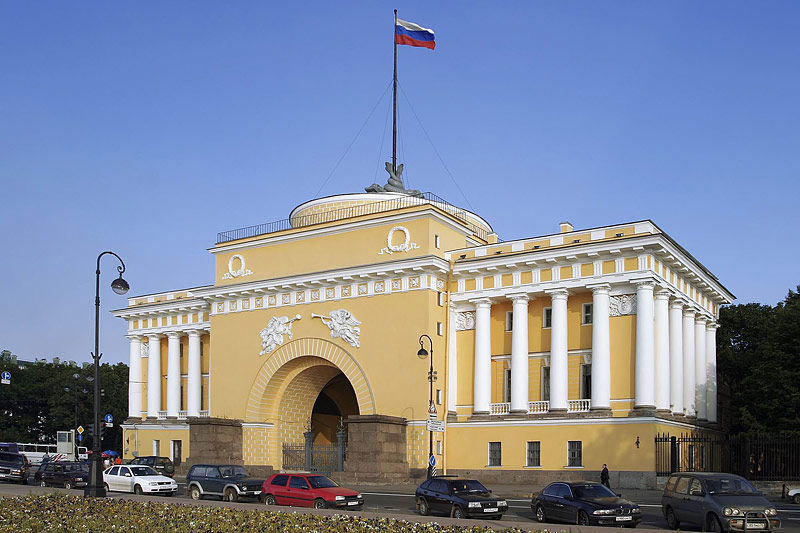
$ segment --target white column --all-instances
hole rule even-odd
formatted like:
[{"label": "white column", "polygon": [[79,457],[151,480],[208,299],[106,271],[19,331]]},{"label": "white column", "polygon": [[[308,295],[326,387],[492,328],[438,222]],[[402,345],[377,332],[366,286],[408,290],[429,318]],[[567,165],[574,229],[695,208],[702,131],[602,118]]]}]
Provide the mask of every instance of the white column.
[{"label": "white column", "polygon": [[528,303],[529,299],[527,295],[509,295],[513,303],[512,326],[511,382],[511,402],[510,411],[516,413],[528,413],[529,392],[528,387],[529,380],[528,367],[529,344],[528,331]]},{"label": "white column", "polygon": [[475,341],[474,380],[474,399],[473,414],[490,414],[491,387],[491,338],[490,325],[491,301],[487,299],[481,299],[474,302],[476,306]]},{"label": "white column", "polygon": [[706,390],[707,418],[709,422],[713,423],[717,422],[717,379],[716,356],[716,334],[717,324],[712,321],[706,326],[706,365],[707,385]]},{"label": "white column", "polygon": [[687,416],[696,416],[695,403],[695,344],[694,337],[695,333],[694,324],[695,311],[691,309],[685,309],[683,317],[683,400],[685,412]]},{"label": "white column", "polygon": [[670,397],[670,371],[669,304],[670,292],[662,289],[656,293],[655,308],[654,312],[655,318],[655,405],[658,410],[669,411],[671,406]]},{"label": "white column", "polygon": [[455,413],[457,410],[458,367],[457,362],[457,317],[459,310],[451,304],[449,322],[448,345],[447,384],[448,411]]},{"label": "white column", "polygon": [[672,412],[676,415],[684,415],[683,388],[683,336],[682,319],[684,302],[679,299],[675,299],[670,303],[669,318],[669,328],[670,376],[670,395],[672,406]]},{"label": "white column", "polygon": [[202,331],[189,331],[188,362],[187,391],[187,416],[191,416],[198,417],[201,409],[201,360],[200,356],[201,348],[201,339]]},{"label": "white column", "polygon": [[552,307],[551,340],[550,375],[550,400],[549,407],[550,411],[568,411],[568,333],[567,310],[568,292],[562,289],[551,291]]},{"label": "white column", "polygon": [[705,352],[706,342],[706,317],[698,316],[695,320],[695,406],[698,420],[707,420],[706,403],[706,356]]},{"label": "white column", "polygon": [[592,356],[591,389],[591,409],[610,409],[610,386],[611,374],[609,314],[610,305],[609,298],[609,284],[591,287],[593,291],[592,322]]},{"label": "white column", "polygon": [[176,332],[171,332],[167,334],[168,338],[167,386],[167,417],[177,418],[181,405],[180,368],[180,333]]},{"label": "white column", "polygon": [[148,335],[149,342],[148,369],[147,404],[147,418],[157,418],[161,405],[161,350],[160,341],[161,335],[155,334],[153,335]]},{"label": "white column", "polygon": [[655,380],[654,373],[655,369],[654,308],[653,292],[655,284],[651,281],[645,281],[637,284],[637,309],[636,334],[635,383],[635,408],[655,408]]},{"label": "white column", "polygon": [[141,417],[142,407],[142,372],[141,349],[141,336],[131,335],[128,337],[130,341],[129,364],[129,417],[137,419]]}]

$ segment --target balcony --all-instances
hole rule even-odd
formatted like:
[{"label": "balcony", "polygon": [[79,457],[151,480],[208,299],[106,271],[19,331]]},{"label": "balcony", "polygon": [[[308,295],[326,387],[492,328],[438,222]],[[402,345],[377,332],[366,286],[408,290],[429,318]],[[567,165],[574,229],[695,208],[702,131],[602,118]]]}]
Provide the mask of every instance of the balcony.
[{"label": "balcony", "polygon": [[[591,403],[591,399],[582,399],[578,400],[568,400],[568,413],[574,413],[586,412],[590,411]],[[528,403],[527,414],[542,414],[549,412],[549,401],[532,401]],[[510,403],[508,402],[490,404],[490,415],[505,415],[510,413]]]},{"label": "balcony", "polygon": [[200,411],[199,413],[199,417],[202,418],[207,418],[210,416],[208,410],[204,410],[206,411]]},{"label": "balcony", "polygon": [[177,419],[180,420],[185,420],[187,417],[187,411],[185,410],[182,410],[178,411]]},{"label": "balcony", "polygon": [[157,418],[157,420],[166,420],[167,418],[167,412],[165,411],[158,411]]}]

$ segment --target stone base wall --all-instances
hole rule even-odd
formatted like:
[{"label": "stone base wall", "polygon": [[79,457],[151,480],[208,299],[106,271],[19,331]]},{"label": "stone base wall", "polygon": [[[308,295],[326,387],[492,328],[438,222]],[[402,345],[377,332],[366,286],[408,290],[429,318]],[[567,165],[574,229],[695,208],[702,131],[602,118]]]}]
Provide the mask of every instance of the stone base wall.
[{"label": "stone base wall", "polygon": [[398,417],[382,415],[357,415],[346,418],[348,431],[347,454],[343,472],[334,473],[334,479],[346,483],[403,483],[409,480],[409,468],[406,458],[406,419]]},{"label": "stone base wall", "polygon": [[[524,470],[489,469],[454,469],[448,468],[446,474],[478,479],[490,489],[492,484],[513,485],[529,485],[532,493],[537,493],[550,483],[557,481],[591,481],[600,482],[600,471],[586,470],[559,470],[553,471],[536,469]],[[621,471],[610,471],[609,482],[612,490],[625,489],[658,489],[655,472]]]},{"label": "stone base wall", "polygon": [[243,465],[243,440],[242,421],[233,419],[209,418],[192,418],[187,419],[190,429],[190,445],[191,455],[184,464],[186,467],[200,463],[234,464]]}]

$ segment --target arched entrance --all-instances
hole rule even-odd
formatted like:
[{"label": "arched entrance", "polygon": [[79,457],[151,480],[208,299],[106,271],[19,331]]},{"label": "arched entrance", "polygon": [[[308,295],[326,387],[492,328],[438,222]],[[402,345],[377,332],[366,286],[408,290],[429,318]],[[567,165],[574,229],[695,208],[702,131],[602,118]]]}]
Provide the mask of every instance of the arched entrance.
[{"label": "arched entrance", "polygon": [[354,390],[344,374],[340,372],[329,381],[318,394],[312,410],[311,421],[314,444],[332,444],[338,441],[336,434],[339,430],[340,421],[350,416],[359,414],[357,400]]}]

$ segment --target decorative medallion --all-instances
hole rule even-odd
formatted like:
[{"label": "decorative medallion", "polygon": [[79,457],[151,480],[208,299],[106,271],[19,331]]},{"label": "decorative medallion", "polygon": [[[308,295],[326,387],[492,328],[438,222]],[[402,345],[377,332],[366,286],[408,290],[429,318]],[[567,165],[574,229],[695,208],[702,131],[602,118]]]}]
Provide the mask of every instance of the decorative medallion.
[{"label": "decorative medallion", "polygon": [[242,303],[241,307],[244,311],[245,310],[250,308],[250,301],[249,299],[245,299],[240,303]]},{"label": "decorative medallion", "polygon": [[392,280],[392,290],[401,290],[402,286],[402,284],[401,280]]},{"label": "decorative medallion", "polygon": [[258,308],[264,307],[263,306],[263,297],[256,297],[255,300],[255,307]]},{"label": "decorative medallion", "polygon": [[237,302],[235,301],[230,301],[229,304],[229,310],[232,311],[236,311],[237,307]]},{"label": "decorative medallion", "polygon": [[456,331],[462,331],[471,330],[475,329],[475,311],[466,311],[464,312],[458,312],[455,314],[456,322]]},{"label": "decorative medallion", "polygon": [[149,355],[149,343],[142,343],[140,349],[140,355],[143,357],[148,357]]},{"label": "decorative medallion", "polygon": [[335,289],[333,288],[326,288],[325,291],[325,295],[326,299],[333,299],[335,296]]},{"label": "decorative medallion", "polygon": [[385,282],[383,281],[376,281],[374,285],[374,290],[376,293],[380,293],[384,292],[385,288]]},{"label": "decorative medallion", "polygon": [[366,284],[359,284],[358,287],[358,294],[361,295],[366,295],[368,292],[368,285]]},{"label": "decorative medallion", "polygon": [[[228,272],[222,276],[222,280],[233,279],[239,277],[251,276],[254,273],[246,268],[243,256],[239,254],[235,254],[228,260]],[[235,269],[237,259],[239,263],[239,268]]]},{"label": "decorative medallion", "polygon": [[358,327],[361,323],[348,311],[344,309],[340,309],[331,311],[328,316],[312,313],[312,318],[320,318],[325,325],[331,330],[331,338],[340,338],[352,346],[358,348],[360,345],[360,328]]},{"label": "decorative medallion", "polygon": [[287,316],[275,317],[270,318],[266,327],[260,331],[260,335],[262,342],[262,348],[260,355],[268,354],[283,343],[283,334],[287,335],[290,341],[292,338],[292,322],[302,318],[298,313],[294,318],[290,319]]},{"label": "decorative medallion", "polygon": [[296,293],[295,300],[297,303],[301,303],[305,302],[305,292],[303,291]]},{"label": "decorative medallion", "polygon": [[628,295],[612,296],[610,298],[610,316],[620,316],[636,314],[637,310],[637,298],[635,294]]},{"label": "decorative medallion", "polygon": [[350,286],[345,286],[341,287],[341,294],[343,297],[346,296],[350,296],[351,290]]},{"label": "decorative medallion", "polygon": [[[408,229],[402,226],[396,226],[391,228],[387,236],[387,246],[379,251],[379,255],[388,254],[392,254],[396,252],[407,252],[411,250],[420,248],[418,244],[410,242],[410,233]],[[402,232],[404,236],[404,241],[398,245],[393,245],[393,238],[396,232]]]},{"label": "decorative medallion", "polygon": [[444,281],[439,279],[438,281],[437,279],[437,289],[440,290],[444,290]]},{"label": "decorative medallion", "polygon": [[290,303],[291,295],[287,293],[282,295],[282,303],[284,304],[288,304]]},{"label": "decorative medallion", "polygon": [[219,313],[223,313],[224,311],[224,303],[221,302],[217,304],[217,312]]},{"label": "decorative medallion", "polygon": [[268,305],[273,306],[277,305],[276,304],[276,297],[275,295],[272,295],[268,296]]},{"label": "decorative medallion", "polygon": [[420,285],[420,281],[419,277],[413,277],[409,278],[409,284],[410,288],[418,288]]},{"label": "decorative medallion", "polygon": [[318,301],[320,298],[320,293],[319,289],[315,289],[311,290],[311,300],[314,301]]}]

